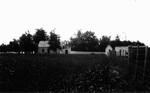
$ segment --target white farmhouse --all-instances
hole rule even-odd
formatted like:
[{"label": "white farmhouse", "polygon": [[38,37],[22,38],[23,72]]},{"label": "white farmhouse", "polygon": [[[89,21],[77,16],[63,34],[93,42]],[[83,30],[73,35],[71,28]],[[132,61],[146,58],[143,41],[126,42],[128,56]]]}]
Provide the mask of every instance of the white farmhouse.
[{"label": "white farmhouse", "polygon": [[128,56],[129,50],[129,46],[116,46],[115,49],[117,57],[118,56]]},{"label": "white farmhouse", "polygon": [[113,49],[111,45],[108,45],[105,49],[105,53],[108,57],[109,56],[111,51],[113,51]]},{"label": "white farmhouse", "polygon": [[117,46],[113,47],[110,45],[108,45],[105,49],[105,53],[108,57],[109,56],[111,51],[115,50],[116,54],[116,56],[128,56],[129,50],[129,46]]}]

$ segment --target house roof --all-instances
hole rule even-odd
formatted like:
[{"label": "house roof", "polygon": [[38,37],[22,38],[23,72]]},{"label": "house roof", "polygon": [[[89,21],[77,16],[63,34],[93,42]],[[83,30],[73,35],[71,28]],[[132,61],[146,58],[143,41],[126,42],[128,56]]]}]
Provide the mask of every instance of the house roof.
[{"label": "house roof", "polygon": [[120,48],[124,48],[129,46],[116,46],[112,44],[108,44],[106,48],[109,47],[113,48],[111,49]]},{"label": "house roof", "polygon": [[111,45],[106,45],[108,46],[104,49],[111,48],[113,49]]},{"label": "house roof", "polygon": [[48,41],[40,41],[38,45],[38,47],[49,47],[50,45],[49,46]]},{"label": "house roof", "polygon": [[110,44],[108,44],[105,49],[109,47],[112,47],[110,48],[115,49],[115,46],[113,46]]}]

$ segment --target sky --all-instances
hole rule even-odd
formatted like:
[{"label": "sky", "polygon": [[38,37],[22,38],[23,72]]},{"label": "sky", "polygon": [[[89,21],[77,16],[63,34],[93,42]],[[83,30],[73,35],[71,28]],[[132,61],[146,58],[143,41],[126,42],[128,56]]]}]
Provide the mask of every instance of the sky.
[{"label": "sky", "polygon": [[95,34],[99,39],[103,35],[111,36],[111,39],[114,39],[117,34],[121,36],[121,40],[128,40],[135,41],[139,40],[139,41],[144,43],[149,46],[150,46],[150,33],[149,35],[150,27],[150,0],[0,0],[0,44],[4,43],[7,44],[12,40],[15,38],[15,39],[19,39],[19,38],[24,32],[29,30],[31,34],[34,34],[36,30],[34,29],[43,28],[49,35],[49,32],[55,28],[56,28],[55,32],[61,36],[61,40],[69,40],[70,37],[74,35],[77,31],[81,29],[82,32],[89,31],[95,32]]}]

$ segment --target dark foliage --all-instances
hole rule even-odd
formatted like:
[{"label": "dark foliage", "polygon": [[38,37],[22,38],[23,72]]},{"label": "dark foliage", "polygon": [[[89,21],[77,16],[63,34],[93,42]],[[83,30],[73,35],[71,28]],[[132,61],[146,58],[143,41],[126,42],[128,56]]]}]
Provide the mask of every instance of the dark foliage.
[{"label": "dark foliage", "polygon": [[73,39],[73,37],[70,38],[71,41],[70,41],[72,48],[72,50],[77,51],[98,51],[98,45],[99,43],[97,37],[96,37],[94,32],[88,31],[87,31],[84,33],[83,33],[79,30]]},{"label": "dark foliage", "polygon": [[[124,89],[124,84],[121,77],[118,73],[123,73],[116,69],[110,69],[110,67],[106,56],[104,55],[28,55],[10,55],[6,54],[8,55],[1,55],[0,58],[0,71],[4,71],[0,74],[3,78],[0,78],[0,84],[4,85],[0,88],[1,93],[2,92],[14,92],[18,91],[27,92],[48,92],[52,91],[57,92],[117,92],[122,91],[123,87]],[[115,72],[118,71],[117,73]]]},{"label": "dark foliage", "polygon": [[35,45],[34,45],[32,36],[29,32],[28,30],[28,34],[26,31],[24,35],[23,33],[19,40],[20,44],[20,47],[21,51],[22,51],[26,53],[27,53],[35,51]]},{"label": "dark foliage", "polygon": [[48,40],[49,37],[48,36],[46,32],[43,28],[39,28],[41,29],[36,29],[36,32],[33,36],[33,41],[36,47],[36,53],[38,49],[38,45],[39,41],[44,41]]},{"label": "dark foliage", "polygon": [[14,39],[12,42],[11,40],[8,46],[9,46],[9,51],[18,52],[19,54],[20,50],[20,44],[18,40]]},{"label": "dark foliage", "polygon": [[56,32],[54,30],[50,32],[50,36],[49,41],[50,46],[49,49],[56,51],[58,49],[56,48],[61,49],[60,40],[60,36],[54,33]]},{"label": "dark foliage", "polygon": [[116,46],[137,46],[137,45],[141,46],[145,46],[145,44],[139,41],[135,42],[136,41],[121,41],[118,35],[117,35],[115,40],[110,40],[110,37],[104,36],[103,35],[101,40],[100,38],[100,46],[99,47],[100,51],[104,52],[106,47],[107,47],[108,43],[109,44],[114,48]]},{"label": "dark foliage", "polygon": [[[30,34],[29,31],[24,34],[17,40],[16,38],[7,45],[4,44],[0,45],[0,53],[11,53],[13,52],[18,53],[23,52],[28,53],[37,52],[38,48],[38,45],[39,41],[43,41],[48,40],[50,45],[49,49],[56,51],[57,48],[61,49],[60,40],[60,36],[56,34],[55,33],[55,28],[54,30],[50,32],[50,36],[48,36],[45,30],[41,28],[40,29],[36,29],[36,33],[33,35]],[[95,33],[91,31],[87,31],[84,33],[80,32],[82,31],[80,29],[75,36],[70,38],[70,42],[67,42],[67,45],[65,44],[65,46],[69,46],[68,45],[71,46],[71,50],[76,51],[91,51],[95,52],[97,51],[104,52],[108,44],[109,44],[114,48],[116,46],[128,46],[130,45],[135,46],[139,45],[140,46],[144,46],[145,44],[139,41],[135,42],[136,41],[121,41],[119,36],[117,35],[115,39],[116,40],[111,40],[111,37],[109,36],[102,36],[99,40],[95,35]]]},{"label": "dark foliage", "polygon": [[110,42],[111,40],[110,41],[111,37],[109,36],[110,37],[106,36],[102,36],[102,38],[100,38],[100,39],[99,43],[100,41],[99,49],[101,52],[105,52],[105,49]]},{"label": "dark foliage", "polygon": [[8,50],[8,46],[4,44],[0,45],[0,52],[2,53],[6,53]]}]

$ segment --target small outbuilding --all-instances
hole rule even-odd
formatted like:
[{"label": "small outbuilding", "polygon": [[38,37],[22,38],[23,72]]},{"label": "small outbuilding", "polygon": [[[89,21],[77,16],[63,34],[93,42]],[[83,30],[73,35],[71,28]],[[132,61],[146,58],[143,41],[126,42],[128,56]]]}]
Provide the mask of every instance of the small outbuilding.
[{"label": "small outbuilding", "polygon": [[71,46],[63,46],[61,52],[61,54],[70,54],[71,52]]},{"label": "small outbuilding", "polygon": [[111,51],[113,51],[113,49],[111,45],[107,45],[107,47],[105,49],[105,53],[108,57],[109,56]]},{"label": "small outbuilding", "polygon": [[38,45],[38,53],[42,54],[49,53],[49,50],[48,49],[50,45],[49,46],[48,41],[40,41]]},{"label": "small outbuilding", "polygon": [[38,53],[41,54],[48,54],[46,53],[55,54],[60,54],[61,50],[60,49],[56,49],[56,51],[51,50],[49,49],[50,45],[48,42],[50,41],[40,41],[38,45]]}]

